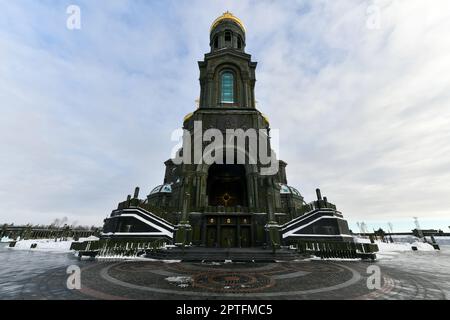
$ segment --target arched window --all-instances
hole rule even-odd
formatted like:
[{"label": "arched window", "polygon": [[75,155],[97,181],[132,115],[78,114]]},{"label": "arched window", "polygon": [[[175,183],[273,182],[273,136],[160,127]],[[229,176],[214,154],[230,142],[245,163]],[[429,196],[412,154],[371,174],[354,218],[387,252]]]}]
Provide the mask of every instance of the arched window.
[{"label": "arched window", "polygon": [[230,72],[224,72],[221,77],[221,102],[224,103],[233,103],[234,101],[234,77],[232,73]]}]

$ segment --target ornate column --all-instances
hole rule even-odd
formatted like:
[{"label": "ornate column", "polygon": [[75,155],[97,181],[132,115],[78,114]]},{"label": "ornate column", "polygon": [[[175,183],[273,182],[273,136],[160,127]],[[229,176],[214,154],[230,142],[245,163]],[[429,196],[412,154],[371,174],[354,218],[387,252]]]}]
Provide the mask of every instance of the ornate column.
[{"label": "ornate column", "polygon": [[259,207],[259,193],[258,178],[256,174],[252,174],[253,184],[254,196],[253,194],[254,200],[254,207]]},{"label": "ornate column", "polygon": [[208,73],[207,76],[207,93],[208,91],[207,106],[209,107],[216,106],[215,92],[214,83],[214,74],[212,73]]},{"label": "ornate column", "polygon": [[205,206],[206,182],[206,174],[201,171],[196,173],[196,179],[197,183],[196,190],[196,205],[195,203],[196,208],[201,208]]},{"label": "ornate column", "polygon": [[247,108],[250,106],[249,101],[250,101],[249,96],[249,77],[247,73],[243,73],[242,78],[243,88],[242,97],[241,101],[243,102],[243,107]]},{"label": "ornate column", "polygon": [[246,175],[247,191],[247,197],[248,207],[249,209],[255,206],[254,200],[254,196],[255,192],[254,189],[253,176],[251,173],[247,173]]},{"label": "ornate column", "polygon": [[273,178],[268,176],[265,180],[265,184],[267,199],[267,213],[268,221],[265,227],[268,234],[269,246],[275,248],[279,247],[281,243],[280,238],[280,227],[275,219],[275,215],[273,205]]},{"label": "ornate column", "polygon": [[191,178],[187,176],[184,180],[184,184],[182,189],[183,195],[183,203],[181,215],[181,218],[179,222],[175,227],[175,244],[181,246],[190,245],[191,236],[192,228],[189,222],[189,210],[190,202]]},{"label": "ornate column", "polygon": [[202,172],[200,178],[201,183],[200,194],[200,206],[203,207],[207,206],[206,192],[207,182],[207,174]]}]

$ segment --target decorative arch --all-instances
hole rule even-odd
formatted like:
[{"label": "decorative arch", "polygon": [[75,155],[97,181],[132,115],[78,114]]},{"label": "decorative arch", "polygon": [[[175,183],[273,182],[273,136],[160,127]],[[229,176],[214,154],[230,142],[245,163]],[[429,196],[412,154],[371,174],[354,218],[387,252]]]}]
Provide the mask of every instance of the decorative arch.
[{"label": "decorative arch", "polygon": [[[258,168],[256,164],[250,164],[248,158],[249,160],[249,153],[244,150],[236,150],[237,152],[241,152],[245,153],[245,158],[246,160],[244,165],[242,165],[245,169],[245,175],[246,179],[245,183],[246,185],[246,194],[247,198],[245,202],[249,207],[254,207],[257,202],[257,197],[258,190],[255,178],[258,173]],[[199,185],[199,192],[202,194],[206,194],[207,190],[207,182],[208,178],[209,170],[212,165],[204,163],[196,165],[195,169],[196,175],[204,179],[201,188]],[[225,156],[227,147],[226,149],[224,145],[223,147],[218,149],[218,151],[220,150]],[[207,201],[208,199],[203,200]]]},{"label": "decorative arch", "polygon": [[[243,103],[244,99],[243,92],[244,94],[243,81],[242,76],[240,68],[236,65],[232,63],[225,63],[220,65],[215,68],[214,77],[216,97],[216,101],[217,105],[226,106],[244,106]],[[223,76],[231,73],[232,77],[232,101],[223,100],[223,92],[222,90]]]},{"label": "decorative arch", "polygon": [[[247,175],[254,173],[254,174],[258,174],[258,168],[256,164],[250,164],[249,161],[250,156],[251,156],[248,151],[241,149],[234,148],[237,153],[239,153],[244,154],[245,158],[245,163],[244,165],[246,172]],[[197,165],[195,171],[198,173],[207,174],[209,169],[211,165],[204,163]],[[219,147],[217,151],[223,152],[225,158],[227,148],[224,146],[220,148]]]}]

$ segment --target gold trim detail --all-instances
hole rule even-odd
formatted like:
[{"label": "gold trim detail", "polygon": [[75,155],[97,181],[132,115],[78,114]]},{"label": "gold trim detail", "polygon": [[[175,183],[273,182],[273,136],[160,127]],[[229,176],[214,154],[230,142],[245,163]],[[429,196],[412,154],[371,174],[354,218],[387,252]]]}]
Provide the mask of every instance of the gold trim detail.
[{"label": "gold trim detail", "polygon": [[228,11],[226,11],[223,15],[217,18],[212,24],[210,31],[211,32],[221,21],[226,20],[231,20],[235,22],[241,27],[244,32],[246,32],[245,26],[241,20]]},{"label": "gold trim detail", "polygon": [[184,118],[183,123],[190,119],[193,115],[192,111],[191,113],[187,114]]}]

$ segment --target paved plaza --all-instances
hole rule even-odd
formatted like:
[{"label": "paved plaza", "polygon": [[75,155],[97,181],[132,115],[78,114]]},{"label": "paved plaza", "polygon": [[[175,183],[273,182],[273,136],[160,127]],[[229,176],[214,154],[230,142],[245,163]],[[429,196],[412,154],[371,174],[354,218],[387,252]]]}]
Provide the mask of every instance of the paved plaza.
[{"label": "paved plaza", "polygon": [[[109,299],[221,300],[296,299],[392,299],[396,300],[409,299],[450,299],[450,251],[446,248],[438,252],[410,252],[382,254],[379,261],[372,262],[352,261],[331,261],[313,260],[267,263],[221,263],[167,262],[143,260],[138,261],[110,260],[91,261],[87,260],[79,261],[71,254],[9,250],[4,248],[0,253],[4,266],[0,272],[0,299]],[[67,289],[67,268],[71,265],[78,265],[81,270],[81,290],[71,290]],[[381,278],[380,287],[374,289],[367,285],[374,282],[367,279],[373,275],[370,271],[373,266],[379,267]]]},{"label": "paved plaza", "polygon": [[382,280],[380,289],[369,290],[367,284],[367,277],[371,275],[367,273],[368,263],[328,262],[317,261],[257,264],[250,263],[236,264],[207,265],[199,263],[140,262],[109,262],[86,264],[82,267],[82,290],[67,290],[66,285],[67,274],[65,268],[58,268],[38,276],[25,286],[19,298],[26,299],[196,299],[356,299],[445,299],[445,293],[436,285],[424,278],[387,267],[382,267]]}]

